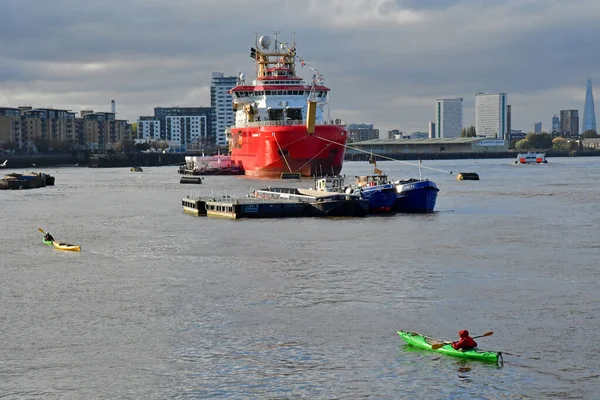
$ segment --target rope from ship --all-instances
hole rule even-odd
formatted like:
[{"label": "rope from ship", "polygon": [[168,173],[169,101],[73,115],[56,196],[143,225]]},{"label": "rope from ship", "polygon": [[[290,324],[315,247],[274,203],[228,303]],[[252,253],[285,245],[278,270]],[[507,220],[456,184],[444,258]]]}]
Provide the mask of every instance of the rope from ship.
[{"label": "rope from ship", "polygon": [[285,148],[290,146],[302,140],[308,139],[306,138],[309,136],[302,136],[300,138],[288,143],[284,146],[281,148]]},{"label": "rope from ship", "polygon": [[[423,166],[421,161],[417,164],[412,163],[377,154],[377,156],[383,159],[387,160],[394,161],[412,166],[418,167],[435,171],[445,173],[453,174],[453,172],[436,168]],[[367,154],[371,155],[374,153],[360,149],[347,145],[342,145],[332,140],[317,136],[318,138],[331,143],[340,145],[346,148]]]},{"label": "rope from ship", "polygon": [[[337,142],[331,140],[325,139],[319,136],[315,136],[315,137],[331,142],[314,156],[310,159],[297,170],[300,170],[305,166],[311,162],[323,152],[328,149],[331,145],[333,142],[333,144],[337,144]],[[339,136],[335,139],[338,139],[342,136]]]},{"label": "rope from ship", "polygon": [[282,155],[283,159],[286,164],[288,168],[290,173],[293,173],[289,164],[284,154],[283,153],[282,149],[279,143],[276,135],[274,136],[279,149],[280,154]]}]

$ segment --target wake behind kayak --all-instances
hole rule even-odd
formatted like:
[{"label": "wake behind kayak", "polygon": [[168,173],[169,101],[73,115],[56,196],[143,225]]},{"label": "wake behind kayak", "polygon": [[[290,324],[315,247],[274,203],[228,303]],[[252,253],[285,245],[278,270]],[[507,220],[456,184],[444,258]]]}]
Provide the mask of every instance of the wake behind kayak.
[{"label": "wake behind kayak", "polygon": [[[399,336],[408,344],[420,348],[452,356],[483,361],[497,363],[499,366],[503,364],[502,352],[484,351],[476,349],[462,351],[464,350],[455,350],[449,342],[441,341],[428,336],[413,332],[398,331]],[[432,346],[437,344],[444,344],[443,346],[437,349],[433,349]]]}]

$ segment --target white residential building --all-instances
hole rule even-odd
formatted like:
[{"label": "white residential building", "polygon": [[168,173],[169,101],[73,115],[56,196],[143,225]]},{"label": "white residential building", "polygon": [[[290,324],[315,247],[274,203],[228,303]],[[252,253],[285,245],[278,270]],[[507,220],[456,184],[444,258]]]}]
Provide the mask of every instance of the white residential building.
[{"label": "white residential building", "polygon": [[436,99],[436,117],[435,126],[436,138],[451,138],[460,137],[461,131],[463,127],[463,98],[450,98],[446,99]]},{"label": "white residential building", "polygon": [[160,140],[160,121],[158,120],[144,119],[146,120],[137,120],[137,138],[147,140],[145,141],[152,140]]},{"label": "white residential building", "polygon": [[476,133],[478,137],[491,137],[506,140],[508,122],[507,107],[507,97],[506,93],[476,93]]},{"label": "white residential building", "polygon": [[180,149],[184,150],[194,148],[201,148],[207,143],[208,137],[206,116],[166,116],[166,135],[169,143],[169,147],[173,149]]},{"label": "white residential building", "polygon": [[228,91],[237,85],[237,77],[233,76],[224,76],[223,72],[212,72],[211,91],[212,125],[212,135],[217,146],[227,146],[226,129],[234,124],[234,114],[231,94]]}]

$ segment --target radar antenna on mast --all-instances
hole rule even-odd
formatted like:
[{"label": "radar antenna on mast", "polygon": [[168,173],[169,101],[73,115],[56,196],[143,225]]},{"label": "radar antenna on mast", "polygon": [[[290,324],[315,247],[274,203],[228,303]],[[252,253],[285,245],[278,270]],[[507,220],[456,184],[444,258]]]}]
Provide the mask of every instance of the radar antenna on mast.
[{"label": "radar antenna on mast", "polygon": [[274,45],[275,53],[279,53],[278,35],[280,33],[277,29],[275,32],[274,30]]}]

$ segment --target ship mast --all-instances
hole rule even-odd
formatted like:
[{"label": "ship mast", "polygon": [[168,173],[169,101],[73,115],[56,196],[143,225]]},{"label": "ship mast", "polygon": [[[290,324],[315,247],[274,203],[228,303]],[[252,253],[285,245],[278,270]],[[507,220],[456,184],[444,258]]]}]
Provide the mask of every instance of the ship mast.
[{"label": "ship mast", "polygon": [[273,66],[283,66],[289,69],[291,74],[295,76],[295,60],[296,56],[295,49],[295,35],[292,48],[288,48],[285,43],[279,43],[278,38],[278,31],[275,31],[275,37],[273,45],[271,47],[271,40],[266,36],[262,36],[259,38],[257,34],[255,47],[252,47],[250,56],[256,60],[256,74],[257,78],[267,76],[267,69]]}]

